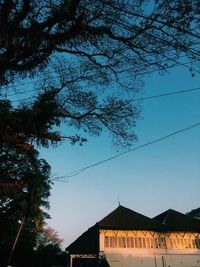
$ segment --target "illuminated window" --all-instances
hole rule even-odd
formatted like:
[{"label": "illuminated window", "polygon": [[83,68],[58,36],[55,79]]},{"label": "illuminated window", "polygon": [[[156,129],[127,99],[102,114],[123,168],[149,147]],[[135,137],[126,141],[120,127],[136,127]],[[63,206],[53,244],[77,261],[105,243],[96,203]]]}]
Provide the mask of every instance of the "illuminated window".
[{"label": "illuminated window", "polygon": [[140,238],[138,238],[138,247],[141,248],[142,248],[142,239]]},{"label": "illuminated window", "polygon": [[146,247],[149,248],[150,248],[150,242],[149,238],[146,238]]},{"label": "illuminated window", "polygon": [[134,245],[133,237],[127,237],[127,247],[130,248],[132,247],[133,249]]},{"label": "illuminated window", "polygon": [[107,249],[109,246],[109,237],[107,236],[105,236],[104,241],[104,245]]},{"label": "illuminated window", "polygon": [[160,247],[159,240],[160,239],[156,238],[154,239],[155,245],[155,247],[158,248]]},{"label": "illuminated window", "polygon": [[175,239],[173,239],[173,242],[174,248],[177,248],[177,240]]},{"label": "illuminated window", "polygon": [[119,247],[126,247],[126,238],[124,237],[118,237],[118,241]]},{"label": "illuminated window", "polygon": [[173,243],[172,239],[169,239],[170,247],[171,248],[175,247],[173,245]]},{"label": "illuminated window", "polygon": [[160,247],[164,249],[166,249],[166,239],[164,237],[160,238],[160,242],[159,240],[160,244]]},{"label": "illuminated window", "polygon": [[145,248],[146,248],[146,242],[145,238],[142,238],[142,247]]},{"label": "illuminated window", "polygon": [[126,247],[126,238],[124,237],[122,237],[122,246],[125,247]]},{"label": "illuminated window", "polygon": [[117,237],[110,237],[110,247],[115,248],[113,247],[117,247]]},{"label": "illuminated window", "polygon": [[191,242],[190,238],[189,240],[188,238],[188,248],[191,248],[192,247]]},{"label": "illuminated window", "polygon": [[135,247],[138,248],[138,238],[134,238],[135,242]]},{"label": "illuminated window", "polygon": [[181,239],[181,247],[184,248],[185,248],[184,241],[185,240]]},{"label": "illuminated window", "polygon": [[193,238],[192,243],[192,248],[195,249],[196,248],[195,241]]},{"label": "illuminated window", "polygon": [[122,238],[120,237],[118,237],[118,246],[121,247],[122,247]]},{"label": "illuminated window", "polygon": [[154,239],[152,237],[150,240],[150,244],[151,248],[154,248]]},{"label": "illuminated window", "polygon": [[134,240],[132,236],[131,238],[131,247],[135,248],[133,247],[135,247],[134,244]]},{"label": "illuminated window", "polygon": [[188,246],[187,239],[184,239],[184,247],[187,248],[188,248]]}]

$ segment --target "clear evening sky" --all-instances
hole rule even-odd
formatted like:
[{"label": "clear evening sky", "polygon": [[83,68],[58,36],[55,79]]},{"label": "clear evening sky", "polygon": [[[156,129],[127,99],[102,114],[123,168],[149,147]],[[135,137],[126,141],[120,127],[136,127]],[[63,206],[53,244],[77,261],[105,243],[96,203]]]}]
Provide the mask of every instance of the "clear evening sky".
[{"label": "clear evening sky", "polygon": [[[154,216],[170,208],[177,210],[184,213],[200,206],[200,126],[180,133],[162,141],[125,154],[115,159],[89,169],[76,176],[66,178],[65,182],[56,182],[52,187],[50,201],[51,208],[49,212],[52,218],[47,223],[57,231],[60,237],[64,239],[63,247],[67,246],[86,230],[118,206],[118,202],[127,207],[150,217]],[[182,129],[194,124],[200,121],[200,90],[140,101],[141,114],[136,126],[135,131],[138,137],[135,147]],[[66,142],[54,149],[46,149],[41,151],[41,156],[47,160],[52,167],[53,176],[60,176],[80,169],[92,164],[108,158],[123,151],[117,151],[112,146],[111,138],[106,134],[96,138],[92,137],[81,147]],[[188,69],[178,67],[170,70],[170,73],[161,76],[157,73],[144,78],[145,83],[142,91],[138,95],[138,99],[154,95],[200,87],[200,73],[196,72],[193,78]]]}]

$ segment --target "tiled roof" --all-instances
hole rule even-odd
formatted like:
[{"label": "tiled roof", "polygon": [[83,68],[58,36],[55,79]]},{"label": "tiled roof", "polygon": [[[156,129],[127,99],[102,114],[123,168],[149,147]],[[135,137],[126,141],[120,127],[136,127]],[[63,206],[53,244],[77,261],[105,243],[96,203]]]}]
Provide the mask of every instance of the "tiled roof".
[{"label": "tiled roof", "polygon": [[200,230],[200,220],[195,219],[190,217],[186,215],[171,209],[168,210],[153,218],[153,219],[158,221],[162,223],[166,228],[169,231],[181,231],[198,232],[199,234]]},{"label": "tiled roof", "polygon": [[96,254],[99,248],[99,232],[98,234],[99,229],[123,230],[144,230],[161,231],[163,227],[161,223],[131,210],[120,205],[113,211],[86,231],[76,240],[69,246],[65,249],[68,251],[75,254],[78,253],[84,254],[91,253]]},{"label": "tiled roof", "polygon": [[90,228],[79,237],[72,243],[66,248],[66,251],[69,251],[70,254],[95,254],[99,252],[99,233],[98,228],[95,224],[94,226]]},{"label": "tiled roof", "polygon": [[97,223],[100,229],[104,229],[133,230],[151,230],[160,231],[162,228],[162,224],[160,224],[160,222],[154,220],[139,213],[138,213],[120,205],[113,211]]}]

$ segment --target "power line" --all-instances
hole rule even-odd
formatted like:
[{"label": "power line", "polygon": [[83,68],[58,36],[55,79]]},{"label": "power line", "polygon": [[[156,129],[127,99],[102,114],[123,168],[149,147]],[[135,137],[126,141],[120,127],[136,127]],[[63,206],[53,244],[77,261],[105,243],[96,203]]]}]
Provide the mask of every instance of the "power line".
[{"label": "power line", "polygon": [[[173,66],[170,66],[165,69],[169,69],[176,66],[180,66],[182,65],[188,68],[189,68],[186,64],[194,63],[195,62],[199,62],[197,61],[199,60],[185,63],[178,63]],[[26,93],[35,92],[35,90],[27,90],[27,91],[15,93],[13,94],[8,94],[7,97],[18,95],[24,94]],[[149,74],[160,70],[151,70],[153,71],[140,72],[136,73],[135,77],[142,75]],[[12,100],[12,102],[16,102],[26,100],[32,99],[34,98],[33,96],[31,97],[25,98]],[[87,88],[91,87],[95,85],[95,83],[90,85],[84,86],[81,87],[83,88]],[[120,73],[126,72],[132,69],[130,68],[126,68],[128,69],[121,70]],[[130,75],[126,75],[120,78],[121,79],[127,79],[131,76]],[[91,76],[87,76],[87,78],[92,78],[96,75],[89,75]],[[200,73],[200,72],[195,69],[194,68],[194,72]],[[111,79],[111,83],[112,82],[115,80]],[[55,76],[53,79],[56,78]],[[71,81],[67,82],[70,83],[70,82]],[[82,81],[77,81],[80,82]]]},{"label": "power line", "polygon": [[[199,91],[200,89],[200,87],[196,87],[198,88],[193,88],[182,90],[174,91],[161,94],[149,96],[141,98],[132,99],[131,102],[142,101],[152,99],[163,97],[179,94],[189,93],[190,92]],[[34,99],[34,97],[28,97],[28,98],[13,100],[13,102],[22,101]]]},{"label": "power line", "polygon": [[97,166],[107,162],[115,159],[123,155],[134,151],[154,144],[165,140],[171,137],[183,132],[188,131],[195,128],[200,126],[200,122],[198,122],[194,124],[179,130],[173,132],[169,134],[153,140],[136,147],[123,152],[117,154],[113,156],[95,163],[87,166],[80,169],[64,175],[63,176],[59,176],[52,179],[54,181],[58,181],[63,179],[68,178],[79,175],[81,173],[89,169]]},{"label": "power line", "polygon": [[[200,61],[198,60],[191,60],[193,61],[183,62],[175,62],[175,65],[171,66],[165,67],[165,70],[172,68],[172,67],[183,66],[189,69],[190,69],[190,67],[186,65],[189,64],[195,63]],[[135,77],[140,76],[147,74],[153,73],[157,71],[160,71],[160,69],[156,69],[147,71],[142,71],[142,69],[138,71],[136,71],[135,76]],[[37,80],[33,81],[26,82],[21,84],[20,86],[20,84],[12,86],[7,86],[7,88],[10,88],[23,86],[33,84],[40,81],[38,78]],[[7,94],[7,96],[12,96],[20,94],[22,94],[36,91],[34,90],[26,90],[28,91],[18,92],[17,92],[13,94]],[[119,71],[118,70],[118,74],[124,73],[132,70],[132,66],[131,68],[126,68]],[[93,78],[97,75],[96,74],[92,74],[85,77],[84,78]],[[200,71],[193,69],[195,73],[200,73]],[[56,80],[57,76],[52,76],[54,80],[55,78]],[[187,56],[180,56],[180,58],[185,57]],[[171,58],[170,60],[176,60],[172,58]],[[82,82],[81,79],[80,81],[76,81],[78,82]],[[128,76],[123,77],[126,78],[128,78]],[[60,73],[59,71],[58,74]],[[70,84],[70,81],[69,82]]]},{"label": "power line", "polygon": [[173,28],[180,32],[183,32],[193,36],[197,38],[200,38],[200,35],[196,34],[193,32],[182,28],[171,23],[172,24],[168,24],[167,21],[163,21],[159,20],[158,19],[154,17],[150,17],[146,16],[145,15],[135,11],[133,12],[129,10],[126,8],[119,7],[114,4],[110,2],[109,3],[106,1],[102,0],[100,1],[107,5],[112,7],[129,15],[135,16],[136,17],[140,17],[150,21],[154,22],[154,21],[165,26],[168,26],[169,28]]},{"label": "power line", "polygon": [[[177,29],[178,31],[185,32],[188,34],[191,34],[199,38],[200,36],[198,35],[196,35],[192,32],[188,31],[185,29],[183,29],[172,24],[168,25],[167,22],[158,20],[158,19],[154,17],[154,18],[146,16],[145,15],[138,12],[139,11],[134,11],[134,12],[123,7],[119,7],[114,4],[109,2],[109,3],[103,0],[101,2],[113,8],[121,11],[127,14],[134,16],[138,16],[146,19],[151,21],[155,21],[164,25],[170,27]],[[130,30],[135,31],[130,23],[126,25],[120,21],[111,20],[110,18],[106,18],[109,20],[113,21],[113,23],[120,25],[122,28]],[[151,34],[142,32],[142,34],[148,37],[157,39],[158,37],[159,36],[154,36]],[[27,83],[15,85],[16,87],[29,84],[31,84],[34,82],[27,82]],[[169,60],[173,60],[172,61],[174,60],[170,58]],[[182,63],[181,65],[182,65],[186,66]],[[82,8],[85,10],[85,7]],[[159,41],[163,41],[161,40],[159,39]],[[91,9],[90,12],[92,12]],[[94,11],[93,13],[95,14]],[[105,13],[104,15],[106,15]],[[126,23],[128,23],[127,21]],[[137,34],[137,31],[136,32]]]},{"label": "power line", "polygon": [[170,92],[165,93],[151,96],[149,96],[142,98],[138,98],[131,101],[141,101],[151,99],[163,97],[173,95],[179,94],[186,93],[194,91],[200,90],[200,87],[196,88],[194,88],[183,90],[176,91]]}]

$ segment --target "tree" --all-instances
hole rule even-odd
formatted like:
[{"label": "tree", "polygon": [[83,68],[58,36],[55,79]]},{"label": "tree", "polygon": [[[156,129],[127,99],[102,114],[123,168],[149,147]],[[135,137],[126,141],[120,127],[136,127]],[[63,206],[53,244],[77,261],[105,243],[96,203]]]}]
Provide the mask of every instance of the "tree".
[{"label": "tree", "polygon": [[[11,111],[9,123],[5,126],[14,135],[2,137],[14,141],[19,138],[24,139],[22,145],[29,143],[33,140],[43,145],[51,142],[55,143],[62,140],[62,134],[47,132],[52,126],[59,125],[63,121],[67,121],[68,125],[87,131],[91,134],[99,135],[105,127],[112,133],[116,142],[124,145],[132,144],[136,137],[132,130],[138,115],[135,105],[130,102],[130,90],[128,96],[124,98],[122,90],[114,98],[112,89],[117,83],[119,87],[132,89],[136,92],[138,75],[147,71],[164,70],[177,64],[180,56],[187,56],[191,61],[191,67],[193,60],[199,60],[199,35],[198,28],[199,24],[198,7],[198,1],[153,1],[139,0],[135,1],[133,6],[130,1],[118,0],[109,1],[105,0],[86,1],[76,0],[47,0],[38,2],[33,0],[2,0],[0,7],[0,27],[2,31],[0,37],[1,48],[0,59],[1,64],[0,71],[0,80],[2,85],[10,84],[21,78],[38,76],[42,72],[45,80],[40,85],[39,96],[34,103],[16,109]],[[72,143],[86,141],[76,134],[66,136]],[[49,84],[47,79],[55,74],[52,69],[56,69],[56,82]],[[111,91],[105,90],[105,94],[98,99],[101,84]],[[22,124],[21,129],[15,127],[18,120]],[[129,80],[123,78],[125,73],[130,73]],[[28,129],[25,125],[29,117],[31,118]],[[45,121],[39,116],[45,112]],[[51,98],[51,106],[46,102]],[[11,124],[12,116],[16,119]],[[87,89],[92,85],[92,90]],[[36,124],[36,118],[40,123]],[[30,130],[33,125],[34,131]]]},{"label": "tree", "polygon": [[160,0],[151,2],[144,0],[140,0],[134,1],[134,6],[131,1],[117,0],[83,0],[44,0],[40,1],[28,0],[3,0],[0,7],[1,49],[0,61],[1,65],[0,72],[1,82],[5,84],[11,82],[16,75],[25,75],[29,74],[34,75],[40,70],[45,68],[52,57],[56,56],[56,53],[64,53],[78,59],[83,58],[100,68],[117,75],[121,72],[123,67],[129,65],[135,75],[147,68],[153,69],[158,68],[163,69],[176,63],[179,54],[183,53],[192,58],[199,58],[199,49],[197,45],[199,40],[199,17],[197,13],[199,0],[181,1],[177,0],[173,1],[168,1]]},{"label": "tree", "polygon": [[52,228],[48,226],[47,227],[43,227],[38,235],[37,240],[37,244],[35,249],[36,253],[36,266],[41,267],[45,267],[52,266],[53,262],[54,262],[65,259],[64,260],[65,265],[67,261],[67,259],[66,255],[62,255],[62,251],[60,247],[61,243],[62,243],[62,239],[60,239],[57,232]]},{"label": "tree", "polygon": [[200,208],[198,208],[191,210],[191,211],[186,213],[186,215],[187,215],[194,218],[199,219],[200,219]]},{"label": "tree", "polygon": [[[0,142],[1,156],[6,157],[8,148],[12,147],[11,151],[16,150],[21,150],[20,155],[39,146],[55,145],[63,140],[70,140],[72,144],[77,142],[81,144],[86,140],[85,136],[80,135],[79,130],[98,136],[106,129],[111,133],[115,145],[132,145],[137,138],[133,129],[139,114],[137,106],[131,101],[139,86],[138,75],[156,70],[164,71],[179,63],[180,56],[189,58],[191,62],[191,69],[194,60],[199,60],[199,27],[198,0],[182,1],[177,0],[169,1],[159,0],[150,2],[145,0],[136,0],[133,5],[131,1],[117,0],[43,0],[39,1],[31,0],[2,0],[0,4],[0,81],[2,98],[0,102]],[[42,79],[38,86],[36,99],[17,106],[3,98],[3,93],[13,90],[16,81],[21,81],[26,78],[37,77],[41,75]],[[12,195],[23,188],[20,179],[9,179],[14,175],[9,168],[15,155],[9,155],[12,160],[5,166],[0,168],[0,196]],[[63,123],[67,124],[67,133],[72,129],[72,134],[63,134],[58,127]],[[124,74],[129,74],[129,79],[124,79]]]},{"label": "tree", "polygon": [[[188,57],[192,67],[193,61],[199,60],[199,0],[182,1],[176,0],[170,1],[158,0],[150,2],[145,0],[136,0],[133,5],[131,1],[113,0],[2,0],[0,4],[0,84],[1,88],[0,115],[0,178],[1,214],[15,221],[15,226],[18,226],[17,221],[22,215],[23,208],[31,219],[31,224],[40,206],[47,199],[50,189],[49,168],[46,162],[38,159],[36,147],[54,145],[63,140],[70,140],[72,144],[77,142],[81,144],[86,140],[85,136],[80,135],[79,130],[98,136],[106,129],[111,133],[115,144],[130,146],[137,139],[133,129],[139,114],[138,107],[132,101],[135,93],[140,86],[138,77],[144,73],[157,70],[164,71],[179,63],[179,57]],[[35,100],[16,105],[4,99],[3,94],[13,90],[17,94],[19,90],[14,90],[16,81],[20,82],[28,78],[37,78],[40,74],[42,78],[37,87]],[[63,122],[67,127],[67,134],[63,134],[59,127]],[[33,207],[35,202],[37,209],[33,216],[28,208]],[[128,74],[130,79],[123,79]]]},{"label": "tree", "polygon": [[40,233],[38,236],[37,241],[37,249],[40,248],[50,245],[61,247],[60,246],[63,240],[59,238],[57,231],[49,226],[41,228]]},{"label": "tree", "polygon": [[[144,72],[158,70],[165,70],[177,64],[180,56],[187,56],[191,61],[191,69],[193,60],[199,60],[199,34],[198,29],[199,21],[197,0],[187,1],[154,1],[138,0],[132,5],[131,1],[117,0],[110,1],[106,0],[85,1],[77,0],[43,0],[39,2],[32,0],[2,0],[0,7],[0,26],[2,30],[0,36],[1,51],[0,49],[0,84],[4,85],[13,83],[18,79],[28,77],[37,77],[42,71],[45,81],[40,84],[39,97],[34,103],[12,110],[5,130],[9,129],[12,134],[2,133],[4,139],[14,142],[22,138],[22,145],[29,143],[33,140],[43,145],[51,142],[55,143],[62,140],[62,134],[47,131],[55,125],[59,125],[63,121],[67,121],[68,125],[87,131],[92,134],[99,135],[104,128],[108,129],[117,141],[123,145],[132,144],[136,137],[132,130],[138,115],[135,105],[130,102],[130,92],[125,98],[122,91],[114,97],[112,89],[117,83],[119,87],[132,89],[135,93],[137,86],[137,76]],[[67,137],[72,143],[86,141],[76,134]],[[54,85],[47,82],[50,75],[52,83],[53,69],[57,69]],[[106,87],[105,94],[98,99],[101,84]],[[129,79],[123,79],[125,73],[130,73]],[[17,122],[21,122],[21,129],[15,128]],[[28,127],[25,127],[27,118],[31,118]],[[45,112],[45,119],[39,116]],[[51,104],[46,103],[51,98]],[[93,86],[92,91],[87,88]],[[33,125],[34,131],[30,130]],[[36,124],[36,119],[40,122]]]},{"label": "tree", "polygon": [[4,255],[3,260],[7,259],[6,255],[9,256],[10,261],[16,246],[17,253],[14,253],[15,257],[23,250],[31,253],[36,244],[37,235],[44,223],[45,218],[50,218],[43,209],[49,207],[48,200],[50,193],[51,184],[50,177],[50,167],[45,160],[38,159],[38,152],[32,148],[24,151],[20,148],[3,143],[1,146],[0,154],[1,170],[1,181],[3,184],[12,185],[17,183],[20,185],[18,190],[9,191],[1,195],[0,202],[0,225],[2,230],[1,234],[0,245]]}]

